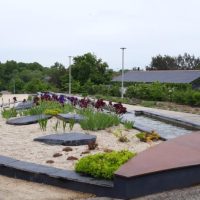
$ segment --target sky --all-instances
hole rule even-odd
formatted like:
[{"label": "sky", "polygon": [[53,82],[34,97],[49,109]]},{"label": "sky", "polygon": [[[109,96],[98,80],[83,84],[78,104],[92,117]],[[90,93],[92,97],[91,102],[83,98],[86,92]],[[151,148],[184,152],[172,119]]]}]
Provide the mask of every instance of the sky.
[{"label": "sky", "polygon": [[67,67],[69,64],[69,60],[68,56],[75,56],[82,55],[89,52],[93,53],[99,58],[108,63],[109,68],[116,70],[121,69],[122,63],[122,54],[121,47],[126,47],[124,54],[124,64],[125,68],[130,69],[134,67],[144,67],[150,64],[152,57],[159,54],[164,55],[176,56],[180,54],[188,53],[200,57],[200,11],[200,0],[97,0],[0,0],[0,62],[5,62],[8,60],[14,60],[18,62],[37,62],[48,68],[56,62],[61,63]]}]

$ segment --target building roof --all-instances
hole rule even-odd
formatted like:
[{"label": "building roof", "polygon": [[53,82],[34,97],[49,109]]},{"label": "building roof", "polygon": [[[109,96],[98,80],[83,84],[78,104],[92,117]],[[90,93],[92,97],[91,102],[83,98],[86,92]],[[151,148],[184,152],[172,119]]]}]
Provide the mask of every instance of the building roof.
[{"label": "building roof", "polygon": [[[149,83],[157,81],[164,83],[190,83],[199,78],[200,78],[200,70],[159,70],[155,71],[129,71],[124,74],[124,82],[145,82]],[[121,75],[116,77],[111,81],[117,81],[117,82],[121,81]]]}]

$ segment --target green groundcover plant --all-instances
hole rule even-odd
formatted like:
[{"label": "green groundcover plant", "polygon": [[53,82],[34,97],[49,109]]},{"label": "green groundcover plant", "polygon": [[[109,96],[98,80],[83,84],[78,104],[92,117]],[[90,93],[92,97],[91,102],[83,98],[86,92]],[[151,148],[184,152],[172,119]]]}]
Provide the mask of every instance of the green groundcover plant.
[{"label": "green groundcover plant", "polygon": [[114,173],[120,166],[136,155],[137,154],[132,152],[125,150],[121,151],[115,151],[108,153],[98,153],[94,155],[90,155],[83,158],[79,160],[76,164],[75,168],[76,172],[82,173],[93,176],[93,177],[105,179],[113,179]]}]

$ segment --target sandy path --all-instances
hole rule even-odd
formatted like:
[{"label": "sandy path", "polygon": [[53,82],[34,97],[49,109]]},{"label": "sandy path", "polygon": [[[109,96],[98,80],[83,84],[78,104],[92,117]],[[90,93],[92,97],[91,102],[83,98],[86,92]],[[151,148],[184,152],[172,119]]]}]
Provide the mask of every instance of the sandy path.
[{"label": "sandy path", "polygon": [[24,181],[17,179],[9,178],[4,176],[0,176],[0,200],[69,200],[88,199],[86,198],[93,196],[90,194],[82,193],[73,191],[71,190],[63,189],[46,185]]}]

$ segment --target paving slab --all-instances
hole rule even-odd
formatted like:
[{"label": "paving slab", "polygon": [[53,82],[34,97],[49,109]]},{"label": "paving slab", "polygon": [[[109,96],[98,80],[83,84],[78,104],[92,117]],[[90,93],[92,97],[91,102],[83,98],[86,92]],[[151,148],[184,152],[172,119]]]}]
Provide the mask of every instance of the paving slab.
[{"label": "paving slab", "polygon": [[28,101],[26,102],[21,102],[17,104],[14,108],[17,110],[20,110],[32,108],[34,104],[32,101]]},{"label": "paving slab", "polygon": [[29,116],[20,117],[12,118],[7,120],[6,123],[12,125],[27,125],[31,124],[38,123],[39,120],[44,119],[49,119],[53,116],[49,115],[46,115],[42,114],[41,115],[37,115]]},{"label": "paving slab", "polygon": [[86,145],[92,142],[95,142],[96,140],[96,136],[83,133],[74,132],[70,132],[68,133],[62,133],[64,134],[59,133],[55,134],[51,134],[46,136],[39,137],[34,139],[34,141],[43,142],[48,144],[57,145],[73,146]]},{"label": "paving slab", "polygon": [[85,117],[81,115],[77,114],[58,114],[56,117],[60,119],[68,122],[72,119],[76,122],[78,123],[79,122],[85,119]]}]

